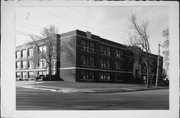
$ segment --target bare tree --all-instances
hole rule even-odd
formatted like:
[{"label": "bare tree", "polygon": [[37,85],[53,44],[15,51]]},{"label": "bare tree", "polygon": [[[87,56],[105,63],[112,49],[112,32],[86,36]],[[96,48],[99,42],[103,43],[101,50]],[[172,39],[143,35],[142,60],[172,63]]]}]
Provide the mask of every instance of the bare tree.
[{"label": "bare tree", "polygon": [[165,39],[164,44],[163,42],[162,46],[164,49],[163,53],[164,57],[164,66],[166,71],[168,71],[169,67],[169,29],[167,29],[163,31],[162,34]]},{"label": "bare tree", "polygon": [[130,28],[133,32],[134,33],[130,34],[130,44],[132,48],[133,46],[133,51],[135,52],[140,56],[138,56],[142,61],[145,64],[146,68],[146,87],[149,87],[149,66],[150,68],[149,63],[149,56],[151,53],[149,41],[149,37],[148,28],[149,23],[147,22],[143,22],[142,24],[138,24],[137,21],[136,15],[133,14],[130,18],[129,20],[131,24]]},{"label": "bare tree", "polygon": [[56,56],[56,50],[57,46],[56,48],[57,40],[57,35],[56,35],[58,30],[57,29],[55,26],[51,25],[49,28],[45,28],[43,29],[41,35],[43,36],[34,35],[30,35],[30,36],[32,40],[35,45],[35,46],[40,47],[42,44],[46,46],[46,51],[43,51],[43,49],[38,49],[40,57],[40,58],[45,60],[46,62],[49,75],[49,80],[53,80],[51,79],[52,77],[52,71],[54,64],[54,62],[53,62]]}]

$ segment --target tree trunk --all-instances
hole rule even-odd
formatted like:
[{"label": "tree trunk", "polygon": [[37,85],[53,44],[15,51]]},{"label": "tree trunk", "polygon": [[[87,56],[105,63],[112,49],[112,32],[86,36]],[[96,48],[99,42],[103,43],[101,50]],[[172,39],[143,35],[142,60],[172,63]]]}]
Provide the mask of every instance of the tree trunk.
[{"label": "tree trunk", "polygon": [[51,67],[51,63],[49,63],[49,71],[48,69],[49,73],[49,81],[51,81],[51,73],[52,75]]},{"label": "tree trunk", "polygon": [[149,66],[147,64],[147,81],[146,86],[148,89],[149,85]]},{"label": "tree trunk", "polygon": [[51,72],[52,67],[50,66],[52,66],[51,62],[51,58],[50,51],[49,52],[49,56],[48,54],[49,60],[49,71],[48,69],[49,73],[49,81],[51,81],[51,76],[52,78],[51,74],[52,76],[52,70]]}]

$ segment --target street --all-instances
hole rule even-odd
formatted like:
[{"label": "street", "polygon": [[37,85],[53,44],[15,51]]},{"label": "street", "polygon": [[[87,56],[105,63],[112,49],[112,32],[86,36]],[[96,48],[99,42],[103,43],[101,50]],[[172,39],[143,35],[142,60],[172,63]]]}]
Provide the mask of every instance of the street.
[{"label": "street", "polygon": [[17,92],[16,97],[16,106],[17,110],[168,110],[169,108],[169,89],[155,90],[142,91],[126,92],[108,93],[110,92],[104,93],[64,93],[48,91],[44,90],[40,90],[28,88],[21,88],[17,87],[16,92]]}]

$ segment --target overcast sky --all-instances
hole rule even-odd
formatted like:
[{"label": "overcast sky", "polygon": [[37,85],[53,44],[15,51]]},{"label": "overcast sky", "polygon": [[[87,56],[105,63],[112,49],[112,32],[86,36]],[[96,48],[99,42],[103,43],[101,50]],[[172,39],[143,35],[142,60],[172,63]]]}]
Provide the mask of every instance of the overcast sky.
[{"label": "overcast sky", "polygon": [[157,54],[158,50],[158,43],[163,43],[164,39],[162,36],[162,31],[168,27],[169,21],[168,11],[168,7],[149,7],[144,7],[17,7],[16,12],[16,45],[19,45],[28,40],[30,40],[26,34],[40,34],[42,28],[47,27],[51,25],[55,25],[59,29],[58,33],[63,33],[77,29],[84,31],[89,31],[93,34],[97,35],[103,38],[114,41],[120,43],[125,44],[128,42],[130,29],[129,30],[130,23],[128,19],[132,14],[136,14],[138,22],[141,23],[144,21],[149,21],[149,33],[150,35],[149,40],[151,48],[152,53]]}]

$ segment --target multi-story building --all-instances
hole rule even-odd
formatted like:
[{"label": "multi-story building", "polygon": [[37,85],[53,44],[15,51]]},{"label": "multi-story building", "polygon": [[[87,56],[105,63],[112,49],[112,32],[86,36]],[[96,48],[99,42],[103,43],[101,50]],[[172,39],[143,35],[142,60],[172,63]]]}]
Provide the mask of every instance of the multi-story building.
[{"label": "multi-story building", "polygon": [[[35,79],[35,78],[40,76],[41,75],[47,75],[49,71],[48,70],[48,64],[46,60],[47,59],[48,61],[48,56],[46,55],[49,49],[49,48],[47,45],[48,41],[47,39],[43,39],[35,42],[37,43],[31,42],[16,47],[16,78],[26,80]],[[54,47],[54,52],[55,52],[53,56],[51,69],[52,71],[52,75],[59,77],[59,61],[60,63],[59,56],[61,56],[57,53],[59,53],[59,40],[57,40],[59,35],[57,35],[56,44],[52,47]]]},{"label": "multi-story building", "polygon": [[[89,32],[85,32],[78,30],[73,31],[69,32],[58,35],[57,42],[57,51],[56,65],[54,73],[57,77],[59,77],[65,81],[69,81],[73,82],[80,81],[105,81],[109,82],[114,81],[122,81],[126,80],[130,81],[134,78],[142,78],[145,74],[146,70],[143,64],[140,63],[135,57],[131,50],[127,46],[108,40],[102,38],[98,36],[94,35]],[[37,60],[33,62],[38,62],[38,48],[41,48],[36,46],[31,43],[23,46],[17,47],[16,52],[17,57],[16,62],[16,66],[17,70],[16,75],[17,77],[26,78],[32,78],[39,75],[43,74],[43,75],[47,74],[47,69],[42,67],[47,64],[39,63],[40,64],[32,63],[33,66],[31,66],[31,59]],[[152,70],[151,75],[155,75],[156,71],[157,59],[157,55],[151,55],[152,59],[151,66]],[[160,59],[160,76],[162,72],[162,56]],[[29,58],[31,54],[33,58]],[[42,47],[45,51],[47,49]],[[30,68],[33,67],[33,69]],[[31,53],[32,50],[32,55]]]}]

